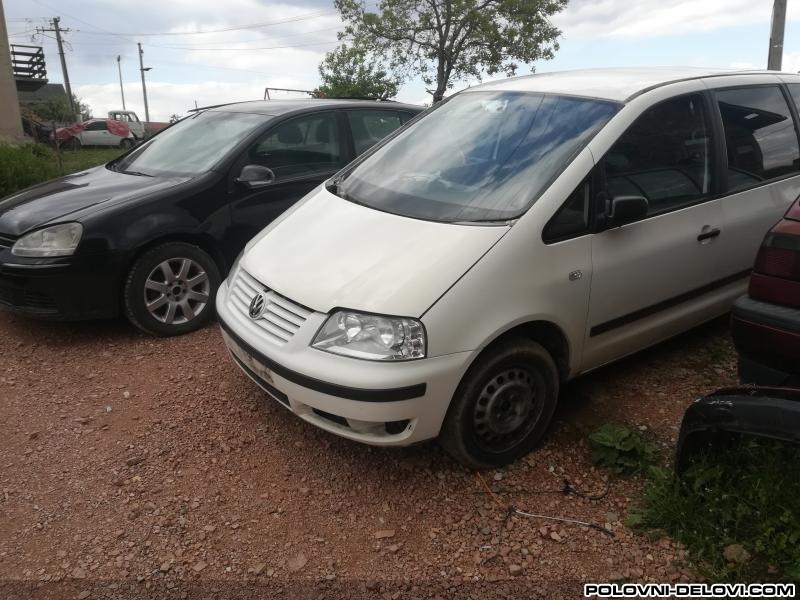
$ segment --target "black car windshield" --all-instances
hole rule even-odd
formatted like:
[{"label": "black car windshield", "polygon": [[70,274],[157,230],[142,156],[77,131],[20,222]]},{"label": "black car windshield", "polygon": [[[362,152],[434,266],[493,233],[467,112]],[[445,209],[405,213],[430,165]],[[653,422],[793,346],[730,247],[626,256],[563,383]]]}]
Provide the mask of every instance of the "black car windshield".
[{"label": "black car windshield", "polygon": [[259,114],[228,112],[206,111],[187,118],[175,124],[151,140],[113,164],[114,170],[145,175],[195,176],[210,171],[234,146],[255,129],[266,122],[270,117]]},{"label": "black car windshield", "polygon": [[500,91],[477,91],[458,94],[411,125],[361,163],[340,182],[337,193],[349,200],[384,211],[420,219],[449,222],[506,220],[517,217],[527,209],[593,136],[619,110],[620,104],[602,100],[535,93]]}]

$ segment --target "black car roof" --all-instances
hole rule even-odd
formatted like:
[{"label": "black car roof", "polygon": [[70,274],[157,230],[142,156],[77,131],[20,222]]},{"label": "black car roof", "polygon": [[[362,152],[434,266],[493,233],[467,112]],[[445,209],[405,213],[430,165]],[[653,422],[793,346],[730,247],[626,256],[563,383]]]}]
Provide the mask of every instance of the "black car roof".
[{"label": "black car roof", "polygon": [[389,101],[353,100],[323,99],[291,99],[289,100],[262,100],[234,103],[210,107],[206,109],[217,112],[230,112],[259,114],[275,116],[321,108],[377,108],[385,110],[400,109],[405,111],[422,112],[426,107]]}]

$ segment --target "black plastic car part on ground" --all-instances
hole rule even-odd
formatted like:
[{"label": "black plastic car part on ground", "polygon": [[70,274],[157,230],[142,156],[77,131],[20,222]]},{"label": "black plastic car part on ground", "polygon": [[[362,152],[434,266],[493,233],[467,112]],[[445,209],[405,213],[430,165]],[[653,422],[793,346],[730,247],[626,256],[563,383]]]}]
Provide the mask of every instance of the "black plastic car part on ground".
[{"label": "black plastic car part on ground", "polygon": [[741,387],[721,389],[697,400],[689,406],[684,415],[677,445],[675,463],[676,473],[682,473],[692,455],[714,445],[729,444],[736,436],[744,434],[800,444],[800,388]]},{"label": "black plastic car part on ground", "polygon": [[[66,320],[113,317],[122,313],[142,329],[158,335],[182,334],[203,324],[213,307],[214,286],[227,272],[246,242],[311,190],[424,109],[392,102],[315,100],[238,103],[201,111],[170,127],[106,165],[57,179],[0,199],[0,306],[32,317]],[[44,240],[54,226],[78,223],[83,231],[71,254],[27,255],[13,249],[24,237],[37,232]]]}]

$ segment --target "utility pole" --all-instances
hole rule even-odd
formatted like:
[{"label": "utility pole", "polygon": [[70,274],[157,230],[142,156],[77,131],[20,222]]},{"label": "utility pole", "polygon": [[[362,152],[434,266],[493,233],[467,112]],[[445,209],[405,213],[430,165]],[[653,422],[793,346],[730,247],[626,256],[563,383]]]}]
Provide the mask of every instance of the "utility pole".
[{"label": "utility pole", "polygon": [[[139,58],[140,66],[140,71],[142,84],[144,104],[145,110],[145,128],[150,121],[149,116],[149,112],[145,79],[145,72],[151,70],[151,67],[145,68],[143,66],[143,51],[140,43],[138,43]],[[146,137],[146,130],[145,135]]]},{"label": "utility pole", "polygon": [[51,21],[51,28],[38,28],[35,30],[39,33],[51,32],[55,33],[61,64],[64,83],[70,109],[74,114],[75,110],[69,76],[66,63],[61,34],[70,32],[70,29],[62,29],[60,26],[60,17],[53,17]]},{"label": "utility pole", "polygon": [[787,0],[774,0],[772,16],[767,69],[781,71],[787,6]]},{"label": "utility pole", "polygon": [[121,70],[121,56],[118,54],[117,58],[119,77],[121,95],[122,103],[122,110],[126,110],[124,91]]}]

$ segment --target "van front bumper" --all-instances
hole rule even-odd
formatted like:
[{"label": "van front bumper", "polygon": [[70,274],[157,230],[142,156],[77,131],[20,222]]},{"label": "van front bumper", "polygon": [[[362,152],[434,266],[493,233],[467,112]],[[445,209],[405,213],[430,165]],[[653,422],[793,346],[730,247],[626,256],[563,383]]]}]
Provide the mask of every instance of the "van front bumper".
[{"label": "van front bumper", "polygon": [[437,437],[455,390],[469,364],[472,353],[465,352],[411,361],[393,362],[366,361],[328,353],[310,347],[310,341],[327,315],[316,313],[290,343],[281,347],[261,340],[239,315],[235,316],[227,300],[228,292],[227,283],[223,283],[217,295],[217,311],[223,338],[236,365],[272,398],[301,418],[320,428],[348,439],[379,446],[406,446]]}]

